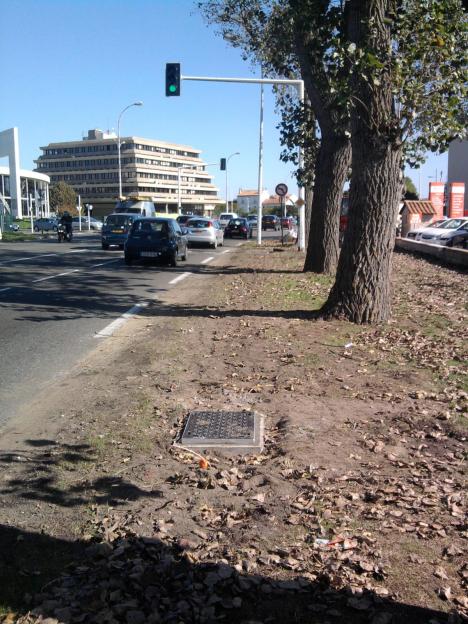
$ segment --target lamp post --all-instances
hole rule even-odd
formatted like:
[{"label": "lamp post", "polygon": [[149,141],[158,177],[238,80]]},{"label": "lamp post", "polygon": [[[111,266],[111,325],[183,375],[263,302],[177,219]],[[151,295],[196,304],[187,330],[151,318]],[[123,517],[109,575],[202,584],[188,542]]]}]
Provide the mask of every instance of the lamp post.
[{"label": "lamp post", "polygon": [[119,199],[122,199],[122,182],[121,161],[121,152],[120,129],[120,121],[122,116],[125,111],[134,106],[143,106],[143,101],[137,101],[125,107],[119,114],[117,127],[118,131],[118,163],[119,185]]},{"label": "lamp post", "polygon": [[226,162],[226,179],[225,183],[226,189],[226,210],[228,213],[229,209],[228,192],[228,163],[231,158],[236,155],[240,155],[240,152],[236,152],[227,157]]}]

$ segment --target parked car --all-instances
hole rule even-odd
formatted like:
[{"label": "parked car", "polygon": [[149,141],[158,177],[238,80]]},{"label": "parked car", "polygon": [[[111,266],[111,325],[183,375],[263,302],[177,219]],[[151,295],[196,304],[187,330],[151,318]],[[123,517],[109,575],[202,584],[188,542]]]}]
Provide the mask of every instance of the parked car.
[{"label": "parked car", "polygon": [[266,230],[271,229],[275,231],[279,230],[280,228],[280,222],[279,218],[275,215],[264,215],[262,218],[262,230]]},{"label": "parked car", "polygon": [[58,222],[56,219],[48,218],[39,218],[34,221],[33,228],[35,232],[44,231],[57,231]]},{"label": "parked car", "polygon": [[179,259],[186,261],[188,252],[188,244],[187,237],[182,234],[180,226],[175,219],[165,218],[146,218],[137,218],[133,223],[124,246],[124,258],[127,265],[140,260],[161,260],[167,262],[171,266],[176,267]]},{"label": "parked car", "polygon": [[253,231],[251,224],[248,220],[249,219],[237,217],[230,220],[226,227],[224,231],[224,236],[227,238],[232,238],[238,236],[245,239],[252,238]]},{"label": "parked car", "polygon": [[220,224],[224,229],[231,219],[238,217],[237,213],[231,212],[228,212],[220,214],[219,219]]},{"label": "parked car", "polygon": [[224,242],[224,231],[217,219],[210,219],[203,217],[193,217],[186,222],[185,226],[187,229],[187,236],[189,244],[207,244],[216,249],[218,245],[222,246]]},{"label": "parked car", "polygon": [[139,215],[134,213],[114,213],[107,216],[101,231],[101,239],[102,249],[107,250],[110,245],[116,245],[123,249],[130,229],[134,221],[139,218]]},{"label": "parked car", "polygon": [[460,245],[465,247],[468,236],[468,217],[463,218],[449,219],[436,227],[426,228],[417,238],[419,241],[431,244],[434,244],[451,247]]},{"label": "parked car", "polygon": [[[93,217],[90,217],[89,224],[90,222],[90,230],[101,231],[104,223]],[[82,215],[81,220],[81,230],[88,230],[88,218]],[[73,221],[72,225],[73,229],[79,230],[79,217],[73,217]]]},{"label": "parked car", "polygon": [[252,214],[247,216],[247,219],[253,228],[256,228],[258,223],[258,217],[256,214]]},{"label": "parked car", "polygon": [[423,233],[428,228],[436,228],[447,221],[447,219],[446,218],[439,220],[435,221],[430,224],[423,226],[419,227],[409,231],[406,235],[407,238],[415,239],[417,240],[419,235]]}]

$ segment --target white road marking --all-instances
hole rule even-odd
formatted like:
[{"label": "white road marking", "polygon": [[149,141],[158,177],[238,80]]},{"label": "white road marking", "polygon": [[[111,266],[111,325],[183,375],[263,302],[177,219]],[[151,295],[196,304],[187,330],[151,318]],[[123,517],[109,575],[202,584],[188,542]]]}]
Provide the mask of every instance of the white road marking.
[{"label": "white road marking", "polygon": [[101,263],[96,264],[91,266],[90,268],[98,267],[106,265],[112,263],[117,262],[121,259],[120,258],[116,258],[118,259],[115,259]]},{"label": "white road marking", "polygon": [[73,269],[73,270],[50,276],[33,280],[32,284],[33,283],[40,282],[71,274],[71,273],[78,272],[83,269]]},{"label": "white road marking", "polygon": [[27,257],[17,258],[10,260],[5,261],[0,263],[0,266],[11,263],[22,261],[26,261],[33,260],[37,258],[46,257],[56,256],[59,254],[55,253],[51,253],[53,254],[42,254],[34,256]]},{"label": "white road marking", "polygon": [[148,303],[144,302],[135,305],[122,315],[118,318],[112,322],[103,329],[94,335],[95,338],[104,338],[112,336],[115,332],[131,318],[136,315],[144,308],[148,306]]},{"label": "white road marking", "polygon": [[170,285],[177,283],[181,281],[187,277],[191,275],[191,273],[190,272],[186,272],[182,274],[170,281],[169,284],[172,284]]},{"label": "white road marking", "polygon": [[73,253],[81,253],[92,250],[94,248],[84,248],[86,249],[82,249],[70,250],[66,252],[64,252],[64,254]]},{"label": "white road marking", "polygon": [[221,252],[223,254],[230,253],[231,251],[231,249],[226,249]]},{"label": "white road marking", "polygon": [[0,289],[0,292],[3,292],[7,291],[11,289],[11,287],[7,287],[7,288]]},{"label": "white road marking", "polygon": [[213,257],[209,257],[205,259],[201,262],[201,264],[205,264],[209,262],[215,258]]}]

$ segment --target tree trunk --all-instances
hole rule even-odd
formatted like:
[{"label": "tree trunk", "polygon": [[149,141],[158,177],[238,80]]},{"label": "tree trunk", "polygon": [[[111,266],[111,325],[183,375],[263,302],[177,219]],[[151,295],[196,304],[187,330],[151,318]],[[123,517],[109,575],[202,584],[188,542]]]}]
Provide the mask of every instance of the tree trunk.
[{"label": "tree trunk", "polygon": [[[388,71],[381,72],[374,84],[375,69],[363,66],[355,71],[351,85],[354,103],[351,114],[352,148],[352,178],[350,190],[350,204],[348,225],[339,261],[336,281],[322,310],[324,315],[344,318],[357,323],[370,323],[386,321],[390,314],[390,283],[391,259],[394,242],[397,210],[402,188],[401,175],[402,151],[394,115],[391,77]],[[387,14],[394,0],[348,0],[348,20],[350,40],[381,59],[386,59],[390,49],[390,35]]]},{"label": "tree trunk", "polygon": [[350,141],[343,137],[329,137],[323,134],[315,168],[315,183],[307,251],[304,267],[304,271],[312,271],[318,273],[334,274],[337,267],[339,255],[339,221],[343,189],[351,158],[351,146]]},{"label": "tree trunk", "polygon": [[305,236],[306,250],[308,244],[310,228],[312,204],[314,192],[313,185],[308,183],[305,187],[305,210],[304,208],[305,216]]}]

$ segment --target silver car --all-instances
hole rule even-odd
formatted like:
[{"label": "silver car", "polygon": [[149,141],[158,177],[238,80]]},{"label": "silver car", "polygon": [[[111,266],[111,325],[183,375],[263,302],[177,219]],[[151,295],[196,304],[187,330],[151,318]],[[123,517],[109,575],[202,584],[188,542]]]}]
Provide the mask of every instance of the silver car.
[{"label": "silver car", "polygon": [[189,244],[207,244],[216,249],[218,245],[222,246],[224,242],[224,231],[218,220],[201,217],[193,217],[186,222],[185,227],[187,230],[187,236]]},{"label": "silver car", "polygon": [[468,234],[468,217],[464,217],[448,219],[436,227],[425,228],[415,239],[426,243],[451,247],[460,245],[464,247]]}]

